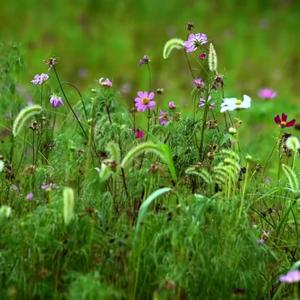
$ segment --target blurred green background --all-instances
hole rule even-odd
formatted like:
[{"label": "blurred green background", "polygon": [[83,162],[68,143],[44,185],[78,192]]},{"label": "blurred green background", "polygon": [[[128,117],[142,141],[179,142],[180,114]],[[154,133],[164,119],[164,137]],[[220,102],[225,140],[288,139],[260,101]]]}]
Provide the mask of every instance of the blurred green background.
[{"label": "blurred green background", "polygon": [[[98,78],[103,76],[111,78],[121,93],[121,97],[125,102],[133,99],[137,90],[147,89],[147,71],[138,64],[139,59],[146,53],[151,57],[153,72],[154,88],[164,87],[166,100],[174,100],[182,105],[186,111],[189,106],[191,81],[183,53],[173,53],[169,59],[163,61],[162,56],[163,45],[170,38],[175,37],[186,38],[186,23],[190,21],[195,25],[195,31],[204,32],[215,45],[219,60],[219,72],[225,75],[225,96],[239,96],[245,93],[250,95],[254,100],[253,108],[250,113],[242,111],[241,116],[250,122],[252,128],[245,130],[247,143],[251,143],[258,131],[269,142],[270,131],[264,129],[274,128],[273,117],[275,113],[287,112],[300,120],[299,101],[300,84],[299,83],[300,57],[299,52],[300,0],[251,0],[247,1],[233,0],[200,0],[172,1],[152,0],[126,1],[98,0],[65,1],[61,0],[43,1],[33,0],[5,1],[1,0],[0,20],[1,24],[1,39],[21,45],[25,63],[25,67],[19,83],[30,89],[30,81],[34,74],[47,71],[43,60],[51,56],[58,57],[59,69],[65,79],[82,88],[96,86]],[[275,89],[278,93],[277,99],[269,102],[258,99],[257,94],[259,89],[266,86]]]}]

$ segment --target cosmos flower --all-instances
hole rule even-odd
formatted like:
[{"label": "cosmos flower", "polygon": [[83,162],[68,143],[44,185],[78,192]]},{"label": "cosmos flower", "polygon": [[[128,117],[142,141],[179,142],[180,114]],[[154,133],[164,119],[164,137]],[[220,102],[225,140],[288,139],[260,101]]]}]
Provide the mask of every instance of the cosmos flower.
[{"label": "cosmos flower", "polygon": [[176,103],[175,105],[174,101],[170,101],[168,104],[169,109],[174,110],[176,109]]},{"label": "cosmos flower", "polygon": [[240,109],[245,109],[250,108],[251,104],[251,99],[249,96],[245,95],[243,95],[243,100],[242,100],[235,98],[225,98],[224,97],[223,102],[221,105],[221,113],[228,111],[232,111]]},{"label": "cosmos flower", "polygon": [[300,271],[298,270],[292,270],[290,271],[286,274],[281,275],[279,278],[280,282],[288,283],[292,283],[299,282],[300,280]]},{"label": "cosmos flower", "polygon": [[199,88],[203,88],[205,85],[205,84],[202,78],[197,78],[193,80],[193,83],[195,87]]},{"label": "cosmos flower", "polygon": [[145,135],[144,131],[138,129],[136,130],[135,130],[134,134],[136,139],[140,139],[144,138]]},{"label": "cosmos flower", "polygon": [[49,79],[49,78],[48,74],[42,73],[41,74],[37,74],[35,75],[33,80],[32,81],[31,80],[32,84],[37,85],[41,85]]},{"label": "cosmos flower", "polygon": [[[199,101],[198,106],[200,107],[198,108],[202,108],[205,107],[206,101],[204,98],[200,98]],[[209,109],[211,109],[211,110],[215,108],[215,103],[210,103],[209,105]],[[208,102],[210,102],[211,98],[211,96],[208,97]]]},{"label": "cosmos flower", "polygon": [[263,99],[270,100],[274,99],[277,95],[277,92],[270,88],[264,88],[259,91],[258,96]]},{"label": "cosmos flower", "polygon": [[287,121],[287,115],[283,113],[282,113],[281,117],[278,115],[277,114],[274,118],[275,123],[279,125],[281,128],[292,127],[296,124],[296,120],[294,119],[290,120],[292,121]]},{"label": "cosmos flower", "polygon": [[50,105],[51,103],[52,107],[57,108],[62,105],[63,105],[63,101],[62,98],[55,95],[52,95],[50,98]]},{"label": "cosmos flower", "polygon": [[207,35],[203,33],[198,33],[196,34],[190,33],[187,40],[184,42],[184,46],[186,50],[186,52],[190,53],[196,51],[199,46],[202,45],[206,44],[208,40],[207,39]]},{"label": "cosmos flower", "polygon": [[161,110],[160,113],[159,117],[159,121],[160,125],[164,125],[163,126],[168,124],[171,120],[168,112],[165,112]]},{"label": "cosmos flower", "polygon": [[110,79],[106,78],[103,78],[103,77],[99,79],[99,83],[102,87],[111,88],[112,86],[112,81]]},{"label": "cosmos flower", "polygon": [[135,106],[137,111],[139,112],[143,112],[148,109],[153,110],[156,104],[156,103],[154,100],[154,92],[140,91],[137,94],[137,96],[134,101],[135,101]]}]

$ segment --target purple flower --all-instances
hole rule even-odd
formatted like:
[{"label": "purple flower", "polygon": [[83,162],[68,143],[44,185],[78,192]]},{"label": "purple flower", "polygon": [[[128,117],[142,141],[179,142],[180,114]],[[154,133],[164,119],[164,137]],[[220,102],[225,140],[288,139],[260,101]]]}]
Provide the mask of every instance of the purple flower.
[{"label": "purple flower", "polygon": [[140,91],[137,94],[137,96],[134,101],[135,101],[135,106],[137,111],[139,112],[143,112],[147,109],[153,110],[156,104],[156,103],[154,100],[154,92]]},{"label": "purple flower", "polygon": [[134,134],[136,139],[140,139],[144,138],[145,133],[144,132],[144,131],[138,129],[136,130],[135,130]]},{"label": "purple flower", "polygon": [[52,107],[57,108],[62,105],[63,105],[63,101],[62,98],[55,95],[52,95],[50,98],[50,105],[51,103]]},{"label": "purple flower", "polygon": [[113,87],[112,86],[112,81],[110,79],[106,78],[103,78],[103,77],[99,79],[99,84],[104,87],[109,88]]},{"label": "purple flower", "polygon": [[29,201],[31,201],[33,198],[33,193],[31,192],[27,194],[25,199]]},{"label": "purple flower", "polygon": [[[198,108],[202,108],[205,107],[206,101],[204,98],[200,98],[199,101],[198,106],[200,107]],[[215,108],[216,104],[215,106],[215,103],[210,103],[209,105],[209,109],[211,109],[211,110]],[[211,98],[211,96],[208,97],[208,102],[210,102]]]},{"label": "purple flower", "polygon": [[168,112],[160,111],[159,121],[160,125],[164,125],[163,126],[168,124],[170,121],[171,120],[169,115]]},{"label": "purple flower", "polygon": [[277,92],[270,88],[264,88],[260,90],[258,94],[260,98],[269,100],[273,99],[277,96]]},{"label": "purple flower", "polygon": [[184,46],[186,50],[188,53],[196,51],[199,46],[207,43],[207,38],[206,34],[202,33],[198,33],[196,34],[191,33],[188,37],[188,40],[184,42]]},{"label": "purple flower", "polygon": [[42,73],[41,74],[37,74],[35,75],[33,80],[32,81],[31,80],[32,84],[37,85],[41,85],[46,81],[50,78],[49,77],[48,74]]},{"label": "purple flower", "polygon": [[169,109],[174,110],[176,109],[176,103],[175,105],[174,101],[170,101],[168,104]]},{"label": "purple flower", "polygon": [[199,88],[203,88],[205,85],[205,84],[202,78],[197,78],[193,80],[193,83],[195,87]]},{"label": "purple flower", "polygon": [[288,283],[292,283],[299,282],[300,280],[300,271],[298,270],[292,270],[290,271],[286,274],[280,276],[279,279],[281,282]]}]

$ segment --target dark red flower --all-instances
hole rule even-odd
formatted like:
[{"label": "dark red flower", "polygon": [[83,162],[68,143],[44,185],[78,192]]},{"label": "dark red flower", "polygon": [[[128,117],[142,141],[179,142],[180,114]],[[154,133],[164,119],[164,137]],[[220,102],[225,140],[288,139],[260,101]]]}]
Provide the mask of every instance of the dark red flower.
[{"label": "dark red flower", "polygon": [[136,139],[140,139],[144,138],[145,133],[144,132],[144,131],[138,129],[136,130],[135,130],[134,134]]},{"label": "dark red flower", "polygon": [[275,123],[276,123],[282,128],[291,127],[295,126],[296,122],[296,120],[294,119],[290,120],[292,121],[287,121],[287,115],[283,113],[282,113],[281,117],[278,115],[277,114],[274,118]]}]

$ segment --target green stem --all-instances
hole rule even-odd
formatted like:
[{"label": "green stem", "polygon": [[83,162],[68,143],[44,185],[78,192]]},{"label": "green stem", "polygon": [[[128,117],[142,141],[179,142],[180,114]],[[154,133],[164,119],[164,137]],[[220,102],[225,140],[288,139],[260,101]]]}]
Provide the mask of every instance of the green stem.
[{"label": "green stem", "polygon": [[53,66],[53,69],[60,88],[66,102],[69,108],[74,116],[80,127],[83,133],[86,138],[87,140],[88,138],[88,136],[81,123],[77,115],[73,109],[64,91],[62,84],[60,80],[55,66]]}]

